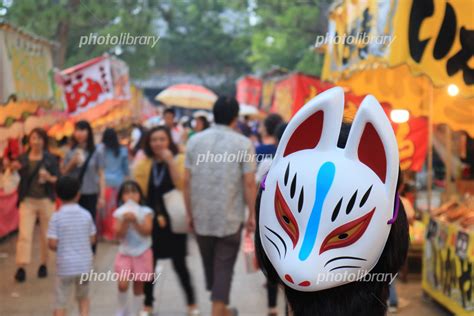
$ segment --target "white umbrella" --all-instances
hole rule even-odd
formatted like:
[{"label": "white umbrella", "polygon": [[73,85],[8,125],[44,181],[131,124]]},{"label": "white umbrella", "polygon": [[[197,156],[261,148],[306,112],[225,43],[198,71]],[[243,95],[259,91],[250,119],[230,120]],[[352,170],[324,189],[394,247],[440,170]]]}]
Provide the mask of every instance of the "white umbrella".
[{"label": "white umbrella", "polygon": [[249,105],[245,104],[240,104],[240,108],[239,113],[240,116],[254,116],[259,114],[259,113],[258,109],[254,106]]}]

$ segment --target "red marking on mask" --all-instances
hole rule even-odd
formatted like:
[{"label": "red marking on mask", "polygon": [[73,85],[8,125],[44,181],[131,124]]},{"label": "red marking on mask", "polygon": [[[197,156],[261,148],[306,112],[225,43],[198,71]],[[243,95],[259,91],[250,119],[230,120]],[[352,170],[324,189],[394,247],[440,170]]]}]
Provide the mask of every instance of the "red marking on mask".
[{"label": "red marking on mask", "polygon": [[275,196],[275,213],[278,221],[282,227],[289,236],[293,244],[293,248],[295,248],[299,238],[299,229],[296,220],[293,215],[282,194],[277,183],[276,191]]},{"label": "red marking on mask", "polygon": [[294,282],[292,278],[289,274],[286,274],[285,277],[286,280],[291,283],[294,284]]},{"label": "red marking on mask", "polygon": [[321,246],[319,254],[331,249],[345,247],[350,245],[356,242],[363,235],[367,228],[375,211],[375,207],[370,212],[364,215],[359,218],[345,224],[335,229],[330,233],[327,236],[324,240]]}]

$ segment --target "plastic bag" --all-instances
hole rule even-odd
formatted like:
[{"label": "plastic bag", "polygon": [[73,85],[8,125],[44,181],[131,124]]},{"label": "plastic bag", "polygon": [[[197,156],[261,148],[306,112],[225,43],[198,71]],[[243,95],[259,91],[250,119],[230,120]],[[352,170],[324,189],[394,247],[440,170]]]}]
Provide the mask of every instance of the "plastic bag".
[{"label": "plastic bag", "polygon": [[0,182],[0,188],[2,188],[5,194],[9,194],[12,193],[17,190],[18,186],[20,182],[20,176],[17,171],[12,172],[10,169],[6,169],[1,177]]}]

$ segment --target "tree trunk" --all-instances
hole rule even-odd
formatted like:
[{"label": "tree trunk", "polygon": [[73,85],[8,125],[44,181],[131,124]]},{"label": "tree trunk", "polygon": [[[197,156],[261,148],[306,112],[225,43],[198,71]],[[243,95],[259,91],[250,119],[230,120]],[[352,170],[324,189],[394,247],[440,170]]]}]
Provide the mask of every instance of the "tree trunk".
[{"label": "tree trunk", "polygon": [[[67,51],[69,31],[70,27],[70,18],[72,17],[67,17],[59,22],[58,24],[55,38],[59,45],[54,51],[53,56],[54,56],[53,60],[54,66],[60,69],[63,69],[65,63]],[[71,14],[75,14],[80,3],[80,0],[69,0],[67,6],[69,12],[74,12]]]}]

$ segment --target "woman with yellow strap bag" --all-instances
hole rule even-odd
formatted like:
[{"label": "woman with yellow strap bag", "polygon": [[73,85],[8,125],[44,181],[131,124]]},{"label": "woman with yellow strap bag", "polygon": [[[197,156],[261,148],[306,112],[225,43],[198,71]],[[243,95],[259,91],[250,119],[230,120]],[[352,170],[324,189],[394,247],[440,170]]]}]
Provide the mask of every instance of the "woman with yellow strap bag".
[{"label": "woman with yellow strap bag", "polygon": [[[133,171],[133,178],[139,183],[146,197],[147,205],[154,210],[154,216],[152,236],[152,247],[155,266],[157,260],[168,258],[172,259],[173,267],[178,275],[182,287],[185,292],[189,315],[200,315],[196,305],[194,288],[191,283],[191,278],[185,259],[187,252],[187,233],[175,233],[172,224],[172,219],[169,208],[179,209],[181,204],[179,194],[176,190],[182,187],[182,173],[184,169],[184,158],[182,154],[178,154],[178,148],[173,142],[169,128],[160,125],[150,130],[145,138],[144,144],[145,158],[137,163]],[[151,312],[153,308],[153,283],[145,283],[145,310]],[[171,199],[167,198],[170,192],[174,195]]]}]

